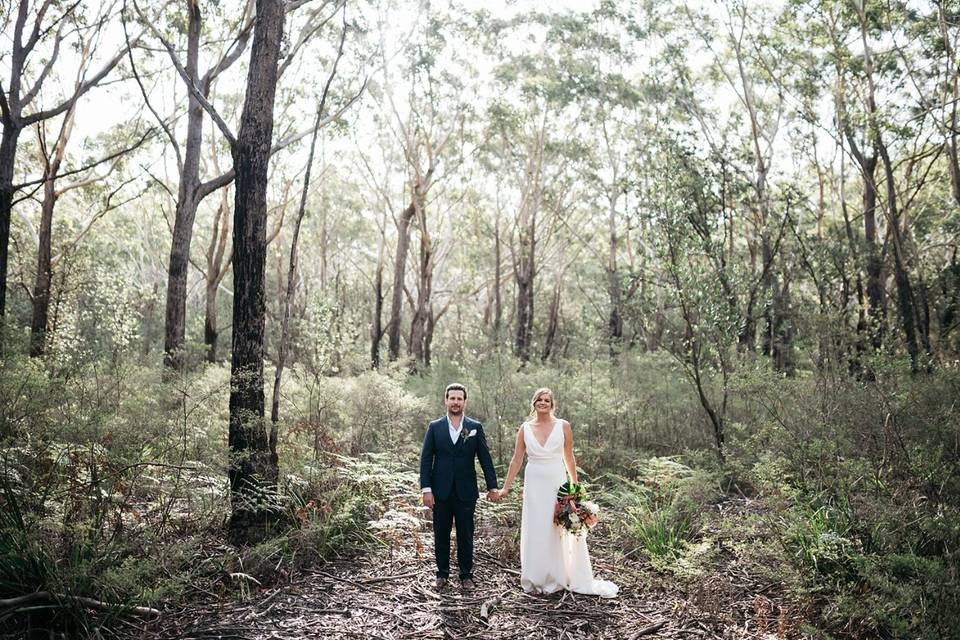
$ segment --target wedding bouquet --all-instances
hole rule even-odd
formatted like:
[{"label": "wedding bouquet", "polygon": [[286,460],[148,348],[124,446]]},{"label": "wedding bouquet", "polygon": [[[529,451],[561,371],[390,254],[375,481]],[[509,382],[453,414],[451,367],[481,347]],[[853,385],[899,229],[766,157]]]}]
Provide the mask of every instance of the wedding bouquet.
[{"label": "wedding bouquet", "polygon": [[586,492],[582,485],[574,483],[566,482],[559,488],[555,508],[554,523],[572,534],[579,535],[592,528],[596,525],[599,519],[599,508],[597,504],[586,499]]}]

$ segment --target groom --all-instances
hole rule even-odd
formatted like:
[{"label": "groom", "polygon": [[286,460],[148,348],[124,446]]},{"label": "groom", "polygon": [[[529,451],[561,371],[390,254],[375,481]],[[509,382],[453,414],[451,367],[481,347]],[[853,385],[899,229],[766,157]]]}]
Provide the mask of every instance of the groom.
[{"label": "groom", "polygon": [[462,590],[469,591],[476,588],[472,577],[473,559],[474,513],[479,496],[475,466],[475,458],[479,460],[484,473],[488,500],[498,501],[496,474],[481,424],[465,416],[466,388],[461,384],[455,383],[447,386],[445,392],[446,415],[430,423],[425,434],[420,463],[420,481],[424,504],[433,511],[433,526],[437,572],[436,589],[441,591],[448,581],[450,568],[450,539],[452,524],[456,522],[457,542],[457,559]]}]

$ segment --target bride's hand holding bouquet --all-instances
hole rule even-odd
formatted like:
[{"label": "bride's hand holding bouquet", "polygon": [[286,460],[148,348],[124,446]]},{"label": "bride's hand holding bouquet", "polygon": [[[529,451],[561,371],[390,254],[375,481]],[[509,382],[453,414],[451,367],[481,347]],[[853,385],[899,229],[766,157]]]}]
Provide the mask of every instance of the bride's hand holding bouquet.
[{"label": "bride's hand holding bouquet", "polygon": [[597,504],[586,499],[586,492],[582,485],[575,482],[567,482],[560,487],[557,493],[557,499],[554,511],[554,524],[573,534],[579,535],[594,527],[599,522],[599,508]]}]

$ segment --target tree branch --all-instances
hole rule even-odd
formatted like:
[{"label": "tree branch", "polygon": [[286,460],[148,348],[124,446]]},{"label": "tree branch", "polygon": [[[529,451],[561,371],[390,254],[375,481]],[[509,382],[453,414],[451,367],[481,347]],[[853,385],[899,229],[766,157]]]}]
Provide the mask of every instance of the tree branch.
[{"label": "tree branch", "polygon": [[124,0],[124,5],[121,11],[121,18],[128,55],[132,73],[137,84],[140,89],[145,104],[158,123],[166,134],[173,147],[177,160],[177,166],[182,168],[183,162],[180,147],[176,138],[165,121],[157,112],[152,105],[149,99],[145,88],[136,67],[132,52],[133,47],[129,37],[126,18],[126,0]]},{"label": "tree branch", "polygon": [[189,90],[209,115],[232,147],[236,146],[236,138],[230,128],[193,80],[190,77],[176,53],[171,43],[165,38],[151,21],[144,16],[138,5],[134,2],[135,7],[152,32],[160,41],[168,52],[170,58],[179,74]]},{"label": "tree branch", "polygon": [[[119,62],[124,56],[126,52],[126,46],[111,59],[89,80],[82,85],[74,92],[73,96],[56,107],[46,110],[39,111],[23,118],[23,122],[24,126],[60,115],[68,109],[84,94],[99,83]],[[134,40],[134,44],[139,40],[139,36]]]},{"label": "tree branch", "polygon": [[244,17],[246,20],[231,46],[220,60],[213,66],[204,75],[201,81],[201,85],[204,89],[208,89],[216,77],[235,63],[245,49],[254,26],[255,20],[252,14],[253,0],[248,0],[247,4],[244,10]]},{"label": "tree branch", "polygon": [[52,177],[43,177],[39,178],[15,185],[13,190],[16,191],[31,186],[44,183],[47,179],[56,180],[68,176],[77,174],[91,169],[103,163],[111,161],[140,147],[152,136],[156,134],[156,129],[151,128],[146,131],[143,136],[132,145],[126,148],[117,151],[76,169],[59,173]]}]

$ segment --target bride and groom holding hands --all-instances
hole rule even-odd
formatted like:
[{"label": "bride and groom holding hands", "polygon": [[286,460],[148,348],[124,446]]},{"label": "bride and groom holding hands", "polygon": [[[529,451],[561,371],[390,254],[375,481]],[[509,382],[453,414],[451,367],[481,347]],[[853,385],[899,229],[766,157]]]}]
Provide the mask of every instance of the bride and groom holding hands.
[{"label": "bride and groom holding hands", "polygon": [[568,479],[573,486],[578,482],[571,424],[554,416],[555,401],[552,391],[542,387],[532,396],[530,416],[517,431],[515,448],[502,489],[497,489],[497,478],[482,425],[464,414],[468,393],[464,385],[455,383],[446,387],[444,397],[446,415],[430,423],[425,433],[420,462],[420,482],[424,504],[432,511],[438,591],[446,587],[450,574],[450,542],[452,528],[456,528],[457,556],[460,584],[464,591],[474,590],[473,551],[475,508],[479,497],[475,464],[479,460],[487,490],[487,499],[497,502],[508,494],[526,455],[527,465],[524,475],[520,554],[522,587],[526,592],[551,593],[562,589],[614,598],[619,588],[611,582],[594,579],[585,535],[572,535],[553,523],[558,490]]}]

